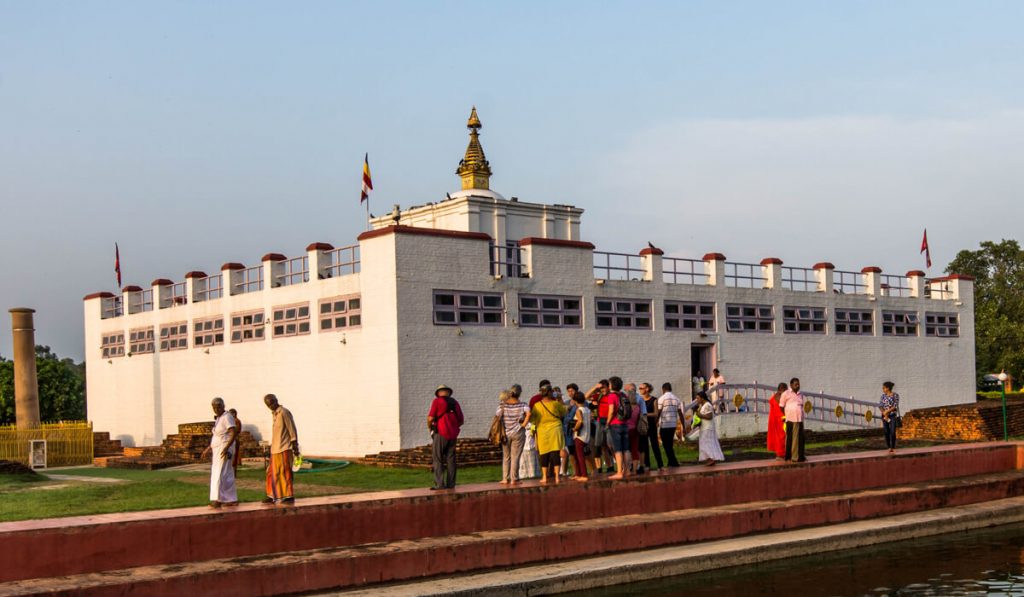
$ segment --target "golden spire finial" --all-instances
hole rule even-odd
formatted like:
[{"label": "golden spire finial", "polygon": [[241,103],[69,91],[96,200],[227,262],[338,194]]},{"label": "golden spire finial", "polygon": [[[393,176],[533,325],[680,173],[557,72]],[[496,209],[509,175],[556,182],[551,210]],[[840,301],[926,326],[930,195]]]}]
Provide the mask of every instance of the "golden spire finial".
[{"label": "golden spire finial", "polygon": [[470,140],[465,155],[456,172],[462,178],[462,190],[475,189],[489,189],[489,178],[492,173],[478,137],[478,132],[482,125],[474,105],[467,123],[467,127],[470,131]]}]

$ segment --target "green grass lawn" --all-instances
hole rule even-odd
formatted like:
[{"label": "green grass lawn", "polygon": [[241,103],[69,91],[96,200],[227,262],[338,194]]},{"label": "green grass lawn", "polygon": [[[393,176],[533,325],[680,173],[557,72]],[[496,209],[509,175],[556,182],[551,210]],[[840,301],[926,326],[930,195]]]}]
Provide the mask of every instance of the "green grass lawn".
[{"label": "green grass lawn", "polygon": [[[208,498],[208,470],[166,470],[152,471],[81,467],[51,470],[51,474],[84,477],[101,477],[121,480],[117,483],[53,480],[41,475],[0,475],[0,521],[6,521],[206,505]],[[353,464],[338,470],[296,474],[296,496],[324,495],[428,487],[432,484],[432,472],[422,469],[387,468]],[[265,477],[262,467],[239,470],[239,500],[245,502],[259,501],[265,496],[262,487]],[[501,477],[501,466],[460,467],[458,474],[458,484],[497,482]],[[864,449],[855,440],[808,444],[808,452]],[[765,448],[726,450],[727,459],[759,459],[771,457]],[[697,462],[697,452],[695,443],[676,445],[677,460],[684,465]]]}]

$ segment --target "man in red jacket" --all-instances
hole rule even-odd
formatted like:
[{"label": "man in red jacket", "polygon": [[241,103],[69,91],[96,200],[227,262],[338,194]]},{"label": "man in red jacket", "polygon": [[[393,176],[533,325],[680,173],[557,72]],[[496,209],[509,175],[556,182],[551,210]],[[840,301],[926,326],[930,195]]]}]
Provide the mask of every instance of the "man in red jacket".
[{"label": "man in red jacket", "polygon": [[433,490],[454,488],[456,480],[456,443],[461,427],[464,422],[464,415],[458,402],[452,396],[453,390],[445,385],[441,385],[437,389],[427,417],[427,426],[431,433],[433,442],[432,459],[434,478]]}]

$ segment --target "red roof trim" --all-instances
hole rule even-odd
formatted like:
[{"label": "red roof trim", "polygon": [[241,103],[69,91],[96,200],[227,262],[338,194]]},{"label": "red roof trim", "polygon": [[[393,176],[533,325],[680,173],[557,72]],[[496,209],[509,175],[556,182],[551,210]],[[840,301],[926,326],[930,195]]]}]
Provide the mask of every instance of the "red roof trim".
[{"label": "red roof trim", "polygon": [[156,279],[151,282],[151,286],[165,286],[172,285],[175,283],[168,279],[160,278],[162,279]]},{"label": "red roof trim", "polygon": [[765,266],[770,265],[781,265],[784,263],[781,259],[773,257],[763,258],[759,265]]},{"label": "red roof trim", "polygon": [[717,260],[718,261],[724,261],[727,259],[725,255],[721,253],[707,253],[701,258],[705,261]]},{"label": "red roof trim", "polygon": [[906,273],[907,278],[908,277],[922,277],[926,276],[926,272],[919,270],[911,270]]},{"label": "red roof trim", "polygon": [[134,285],[130,285],[122,287],[122,292],[141,292],[142,288],[138,286]]},{"label": "red roof trim", "polygon": [[89,294],[83,297],[83,301],[106,298],[112,298],[116,296],[113,293],[104,291]]},{"label": "red roof trim", "polygon": [[869,267],[864,267],[860,272],[864,274],[869,273],[882,273],[882,269],[880,267],[874,266],[867,266]]},{"label": "red roof trim", "polygon": [[362,233],[356,239],[360,241],[398,233],[429,236],[481,240],[492,240],[489,234],[478,232],[470,232],[424,228],[400,225],[394,225]]},{"label": "red roof trim", "polygon": [[319,242],[315,242],[310,244],[306,247],[306,251],[326,251],[335,249],[332,244]]},{"label": "red roof trim", "polygon": [[814,265],[812,269],[816,270],[823,269],[829,269],[834,270],[836,266],[830,262],[819,262]]},{"label": "red roof trim", "polygon": [[278,253],[267,253],[260,259],[264,262],[271,261],[284,261],[288,259],[285,255]]},{"label": "red roof trim", "polygon": [[559,239],[555,239],[536,237],[527,237],[520,240],[520,246],[527,246],[531,245],[576,248],[591,250],[595,248],[594,244],[584,241],[578,241]]},{"label": "red roof trim", "polygon": [[199,278],[203,278],[207,277],[207,273],[200,271],[194,271],[187,272],[185,276],[186,279]]},{"label": "red roof trim", "polygon": [[659,248],[654,248],[648,247],[641,250],[639,254],[642,256],[652,255],[656,255],[660,256],[664,255],[664,251]]},{"label": "red roof trim", "polygon": [[241,270],[246,268],[243,264],[235,262],[226,262],[221,267],[221,271],[232,270]]}]

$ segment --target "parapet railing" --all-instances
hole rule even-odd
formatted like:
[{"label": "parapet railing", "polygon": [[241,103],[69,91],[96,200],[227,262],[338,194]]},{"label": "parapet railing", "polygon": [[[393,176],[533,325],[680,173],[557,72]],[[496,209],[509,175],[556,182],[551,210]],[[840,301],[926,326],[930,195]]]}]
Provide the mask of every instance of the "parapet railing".
[{"label": "parapet railing", "polygon": [[911,290],[908,278],[903,276],[887,275],[880,275],[880,288],[883,296],[902,297],[911,297]]},{"label": "parapet railing", "polygon": [[663,275],[663,282],[669,284],[673,284],[708,285],[710,277],[706,272],[706,263],[702,260],[684,258],[662,257]]},{"label": "parapet railing", "polygon": [[187,287],[185,282],[179,282],[181,283],[176,283],[171,286],[170,297],[170,306],[174,307],[177,306],[182,306],[188,304]]},{"label": "parapet railing", "polygon": [[782,266],[782,287],[793,291],[810,292],[815,292],[819,291],[820,287],[815,270],[810,268]]},{"label": "parapet railing", "polygon": [[[827,394],[823,392],[802,392],[804,399],[804,420],[838,424],[858,428],[881,428],[881,420],[876,403],[859,400],[852,397],[845,397]],[[770,399],[776,390],[776,386],[754,383],[747,384],[723,384],[709,391],[709,396],[719,409],[725,408],[724,414],[740,412],[769,413]]]},{"label": "parapet railing", "polygon": [[604,280],[618,280],[643,281],[645,274],[641,256],[633,254],[593,251],[593,270],[595,279]]},{"label": "parapet railing", "polygon": [[867,294],[867,286],[864,281],[863,274],[859,272],[846,271],[840,270],[833,270],[833,287],[834,291],[840,294]]},{"label": "parapet railing", "polygon": [[221,298],[223,295],[223,274],[216,275],[200,278],[194,280],[195,290],[195,301],[199,302]]},{"label": "parapet railing", "polygon": [[492,242],[489,247],[490,274],[495,277],[500,276],[514,278],[529,277],[527,266],[525,262],[525,250],[519,246],[518,242],[510,243],[506,246],[499,246]]},{"label": "parapet railing", "polygon": [[939,300],[948,300],[953,298],[953,293],[948,287],[948,283],[944,282],[937,282],[930,279],[926,281],[925,289],[925,293],[929,298]]},{"label": "parapet railing", "polygon": [[114,297],[106,297],[102,299],[101,308],[101,318],[105,319],[123,316],[123,300],[122,296],[116,296]]},{"label": "parapet railing", "polygon": [[736,262],[725,262],[725,285],[732,287],[761,289],[766,287],[767,279],[760,264],[755,264]]},{"label": "parapet railing", "polygon": [[129,313],[148,312],[154,309],[154,298],[153,290],[150,288],[137,293],[129,294],[130,299],[129,304]]},{"label": "parapet railing", "polygon": [[360,256],[360,249],[359,245],[352,245],[329,250],[325,252],[329,265],[325,268],[326,278],[331,278],[358,273],[361,271]]},{"label": "parapet railing", "polygon": [[264,269],[261,265],[239,270],[239,280],[234,286],[235,290],[234,294],[242,294],[259,291],[263,290],[264,281],[263,274]]},{"label": "parapet railing", "polygon": [[281,273],[277,275],[274,286],[286,286],[304,283],[309,281],[309,260],[308,256],[303,256],[285,260],[280,262],[282,269]]}]

